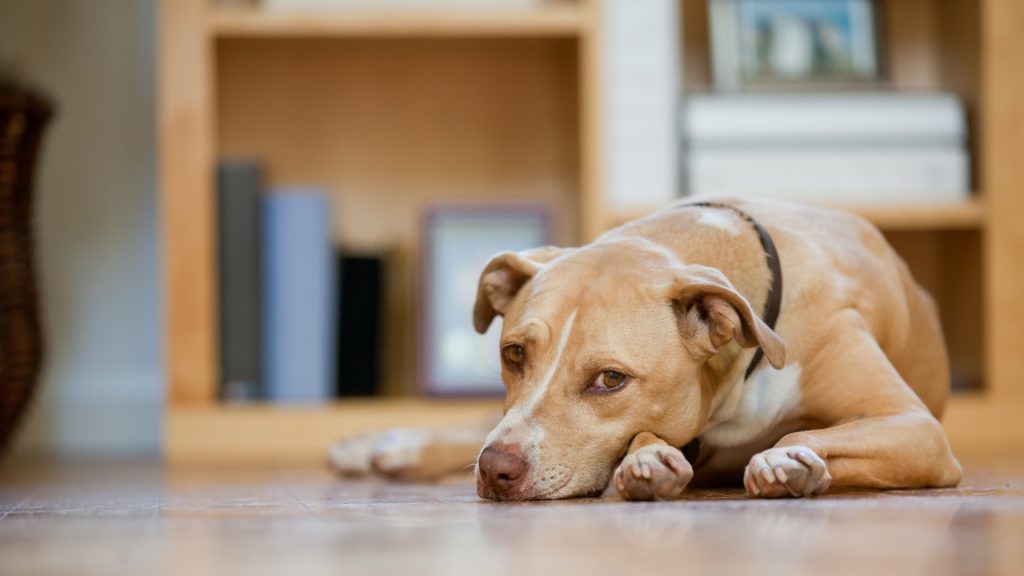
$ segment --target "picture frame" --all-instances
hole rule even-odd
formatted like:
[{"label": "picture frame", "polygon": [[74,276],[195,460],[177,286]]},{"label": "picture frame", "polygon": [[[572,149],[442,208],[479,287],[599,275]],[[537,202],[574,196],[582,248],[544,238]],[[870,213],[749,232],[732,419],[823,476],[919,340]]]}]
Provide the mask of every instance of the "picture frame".
[{"label": "picture frame", "polygon": [[787,89],[869,87],[881,84],[883,76],[878,20],[879,12],[875,0],[711,0],[709,14],[711,33],[712,66],[715,88],[720,91],[735,91],[755,89]]},{"label": "picture frame", "polygon": [[456,203],[430,205],[424,212],[421,233],[421,271],[420,275],[418,348],[419,362],[419,388],[426,394],[436,396],[499,396],[505,391],[500,374],[499,346],[501,322],[496,320],[485,335],[478,335],[473,328],[472,313],[480,274],[492,256],[503,251],[515,251],[548,245],[554,236],[551,210],[544,204],[520,203]]}]

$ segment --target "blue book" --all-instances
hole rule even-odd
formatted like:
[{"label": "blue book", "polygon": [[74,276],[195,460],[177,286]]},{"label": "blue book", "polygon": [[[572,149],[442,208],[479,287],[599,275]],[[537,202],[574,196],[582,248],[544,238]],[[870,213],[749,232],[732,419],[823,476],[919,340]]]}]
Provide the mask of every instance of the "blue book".
[{"label": "blue book", "polygon": [[266,389],[268,400],[279,402],[321,402],[331,398],[334,384],[334,298],[335,294],[334,255],[331,238],[329,205],[325,191],[312,188],[278,188],[264,199],[264,264],[263,268],[265,336],[264,349]]}]

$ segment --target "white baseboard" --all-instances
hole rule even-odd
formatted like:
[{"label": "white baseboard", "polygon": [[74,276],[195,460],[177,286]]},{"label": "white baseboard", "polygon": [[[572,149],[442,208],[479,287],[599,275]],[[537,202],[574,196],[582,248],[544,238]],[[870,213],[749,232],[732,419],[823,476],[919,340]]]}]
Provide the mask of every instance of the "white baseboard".
[{"label": "white baseboard", "polygon": [[163,411],[162,376],[158,373],[143,372],[105,377],[76,378],[63,381],[44,380],[16,434],[11,452],[13,456],[70,458],[151,457],[160,456]]}]

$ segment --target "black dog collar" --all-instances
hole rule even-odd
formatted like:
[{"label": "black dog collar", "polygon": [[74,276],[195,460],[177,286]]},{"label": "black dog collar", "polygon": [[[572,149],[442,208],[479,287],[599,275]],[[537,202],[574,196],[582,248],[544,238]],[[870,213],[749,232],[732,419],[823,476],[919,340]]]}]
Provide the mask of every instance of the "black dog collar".
[{"label": "black dog collar", "polygon": [[[781,305],[783,281],[780,258],[775,245],[770,235],[762,225],[746,212],[732,205],[712,202],[699,202],[691,204],[682,204],[680,208],[690,207],[723,209],[731,211],[751,225],[759,237],[772,278],[762,318],[764,322],[769,328],[774,329],[781,309]],[[763,357],[763,350],[758,347],[745,372],[744,379],[749,379]]]}]

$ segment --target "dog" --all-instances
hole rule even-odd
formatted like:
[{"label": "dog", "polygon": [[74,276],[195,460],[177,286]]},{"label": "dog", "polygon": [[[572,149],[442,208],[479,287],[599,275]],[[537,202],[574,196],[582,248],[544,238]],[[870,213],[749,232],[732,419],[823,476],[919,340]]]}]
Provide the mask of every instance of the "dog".
[{"label": "dog", "polygon": [[342,442],[332,448],[332,461],[342,472],[374,472],[396,478],[427,479],[453,472],[474,461],[478,496],[495,500],[552,499],[599,495],[613,487],[626,500],[668,500],[680,497],[688,486],[742,485],[750,498],[811,497],[836,488],[888,489],[956,486],[963,475],[939,422],[950,387],[948,359],[936,306],[880,232],[864,218],[838,211],[745,197],[688,199],[606,233],[579,249],[549,247],[494,255],[481,274],[473,314],[474,327],[483,334],[497,316],[503,317],[500,351],[506,394],[503,415],[491,431],[479,424],[444,430],[402,430]]}]

